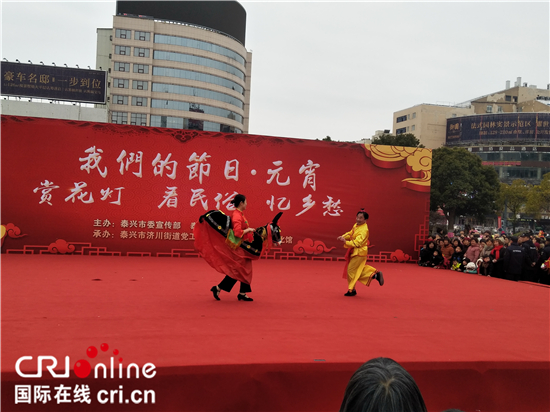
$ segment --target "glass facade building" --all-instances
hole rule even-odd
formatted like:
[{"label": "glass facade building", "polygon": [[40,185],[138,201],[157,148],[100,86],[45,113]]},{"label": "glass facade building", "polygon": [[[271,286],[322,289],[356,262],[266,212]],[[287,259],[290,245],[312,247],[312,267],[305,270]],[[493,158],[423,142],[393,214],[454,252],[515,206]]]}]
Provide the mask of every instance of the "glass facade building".
[{"label": "glass facade building", "polygon": [[[137,15],[121,13],[113,17],[113,29],[98,29],[97,67],[108,67],[108,101],[109,121],[115,123],[239,133],[248,133],[250,95],[251,53],[246,50],[243,42],[215,27],[205,27],[194,21],[174,21],[166,19],[165,14],[158,10],[159,16]],[[238,21],[246,21],[246,13],[237,2]],[[205,1],[200,7],[211,7],[210,15],[224,11],[216,9],[215,2],[210,6]],[[182,11],[186,2],[172,2],[181,3]]]}]

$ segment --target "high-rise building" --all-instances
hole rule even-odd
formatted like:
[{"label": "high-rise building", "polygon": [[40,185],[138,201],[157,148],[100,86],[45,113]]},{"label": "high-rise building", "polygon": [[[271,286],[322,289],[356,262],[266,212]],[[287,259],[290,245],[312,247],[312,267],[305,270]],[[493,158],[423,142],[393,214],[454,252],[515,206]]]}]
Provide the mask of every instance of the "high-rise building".
[{"label": "high-rise building", "polygon": [[251,66],[252,54],[245,49],[246,11],[237,1],[118,1],[112,28],[98,28],[96,68],[108,68],[108,121],[113,123],[239,133],[248,133],[249,121]]}]

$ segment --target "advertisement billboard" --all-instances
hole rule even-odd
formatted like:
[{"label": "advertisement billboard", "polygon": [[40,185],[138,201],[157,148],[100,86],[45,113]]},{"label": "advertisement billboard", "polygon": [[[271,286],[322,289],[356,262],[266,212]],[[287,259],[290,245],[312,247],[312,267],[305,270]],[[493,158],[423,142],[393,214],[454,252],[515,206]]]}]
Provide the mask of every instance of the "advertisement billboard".
[{"label": "advertisement billboard", "polygon": [[106,95],[107,75],[106,71],[30,64],[25,64],[13,62],[1,62],[2,86],[1,91],[2,95],[22,97],[30,97],[57,100],[102,104],[106,104]]},{"label": "advertisement billboard", "polygon": [[509,142],[526,141],[532,142],[539,141],[550,141],[550,113],[502,113],[498,114],[489,114],[451,118],[447,120],[446,145],[454,145],[468,143],[495,141]]}]

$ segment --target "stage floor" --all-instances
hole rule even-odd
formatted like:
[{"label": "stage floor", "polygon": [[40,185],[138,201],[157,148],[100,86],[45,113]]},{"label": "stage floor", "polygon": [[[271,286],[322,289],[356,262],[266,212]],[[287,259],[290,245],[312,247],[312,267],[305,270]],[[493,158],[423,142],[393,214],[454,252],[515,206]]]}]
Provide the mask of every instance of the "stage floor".
[{"label": "stage floor", "polygon": [[[199,258],[159,258],[2,255],[2,410],[75,410],[75,404],[56,405],[52,395],[51,403],[15,404],[15,385],[90,385],[92,397],[85,410],[234,411],[338,411],[347,382],[355,370],[364,362],[377,356],[390,357],[404,366],[417,381],[430,412],[453,408],[469,411],[550,411],[550,289],[542,286],[420,267],[409,264],[378,264],[387,282],[382,287],[374,280],[369,288],[359,285],[357,297],[344,297],[347,287],[342,275],[343,262],[261,260],[254,263],[253,302],[237,301],[237,289],[215,301],[209,289],[223,278]],[[33,356],[33,360],[21,363],[23,372],[35,372],[38,355],[56,356],[63,369],[65,356],[70,356],[71,370],[76,360],[87,359],[93,368],[98,361],[108,365],[112,356],[116,367],[121,356],[123,365],[153,363],[157,373],[153,378],[101,379],[72,377],[52,379],[46,370],[42,379],[19,377],[15,372],[16,361],[23,356]],[[120,405],[117,395],[113,402],[102,404],[95,398],[98,390],[122,387],[128,395],[132,388],[155,390],[155,403],[128,404],[126,393]],[[100,352],[93,360],[85,354],[88,347],[95,346]],[[104,353],[100,347],[104,342],[110,346]]]}]

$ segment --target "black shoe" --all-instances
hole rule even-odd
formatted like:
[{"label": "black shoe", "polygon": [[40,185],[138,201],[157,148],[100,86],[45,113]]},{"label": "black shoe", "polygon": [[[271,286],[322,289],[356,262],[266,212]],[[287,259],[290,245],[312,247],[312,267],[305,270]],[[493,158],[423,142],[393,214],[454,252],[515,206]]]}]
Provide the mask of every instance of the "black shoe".
[{"label": "black shoe", "polygon": [[253,301],[253,299],[249,297],[245,294],[238,294],[238,300],[241,301],[241,300],[246,301]]},{"label": "black shoe", "polygon": [[213,286],[211,289],[212,292],[214,297],[216,300],[220,300],[219,296],[219,292],[217,288],[217,286]]},{"label": "black shoe", "polygon": [[384,280],[383,275],[381,271],[378,271],[375,276],[376,279],[379,283],[381,287],[384,283]]},{"label": "black shoe", "polygon": [[357,293],[356,290],[354,290],[351,292],[350,293],[348,289],[348,292],[345,293],[344,296],[356,296]]}]

